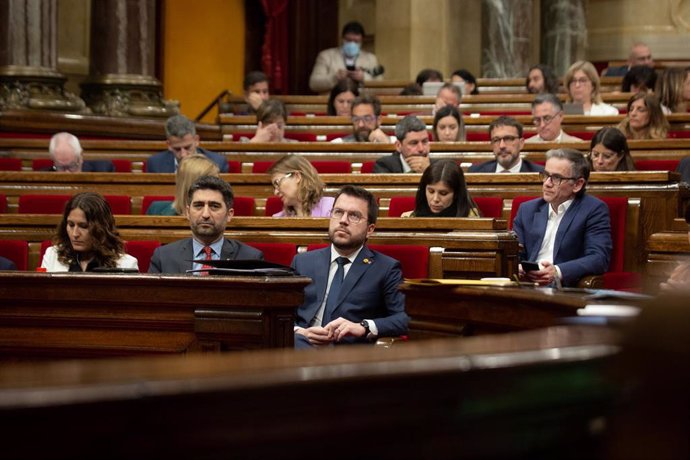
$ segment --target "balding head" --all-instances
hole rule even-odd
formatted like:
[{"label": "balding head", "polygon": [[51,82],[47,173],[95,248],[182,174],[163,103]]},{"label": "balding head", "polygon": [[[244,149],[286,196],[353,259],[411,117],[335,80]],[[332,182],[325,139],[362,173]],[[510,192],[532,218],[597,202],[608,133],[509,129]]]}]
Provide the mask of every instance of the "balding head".
[{"label": "balding head", "polygon": [[49,151],[55,170],[61,172],[81,172],[82,168],[82,149],[77,137],[67,132],[61,132],[56,134],[51,138],[49,146]]},{"label": "balding head", "polygon": [[654,68],[654,63],[651,52],[650,48],[644,43],[639,42],[634,44],[631,48],[629,59],[629,66],[642,65]]}]

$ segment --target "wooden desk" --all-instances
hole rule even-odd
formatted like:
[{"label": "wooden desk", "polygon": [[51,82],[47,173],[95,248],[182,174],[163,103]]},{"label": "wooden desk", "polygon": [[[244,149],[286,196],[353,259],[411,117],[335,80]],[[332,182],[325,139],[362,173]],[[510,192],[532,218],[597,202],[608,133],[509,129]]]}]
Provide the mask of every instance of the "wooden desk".
[{"label": "wooden desk", "polygon": [[682,261],[690,261],[690,243],[688,240],[688,232],[690,229],[684,219],[679,218],[674,220],[673,225],[667,231],[655,233],[651,235],[646,243],[646,248],[648,255],[646,266],[646,272],[649,277],[651,283],[656,287],[661,282],[666,280],[678,263]]},{"label": "wooden desk", "polygon": [[294,309],[303,302],[303,289],[311,280],[303,277],[216,277],[108,274],[64,274],[0,272],[0,296],[3,300],[0,309],[0,360],[121,356],[152,354],[178,354],[196,351],[218,351],[293,346]]}]

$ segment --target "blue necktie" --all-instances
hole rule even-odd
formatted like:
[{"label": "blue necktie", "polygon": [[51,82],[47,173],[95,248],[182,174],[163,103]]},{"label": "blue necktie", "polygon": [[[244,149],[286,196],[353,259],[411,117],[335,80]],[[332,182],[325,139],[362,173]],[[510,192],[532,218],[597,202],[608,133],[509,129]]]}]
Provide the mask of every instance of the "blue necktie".
[{"label": "blue necktie", "polygon": [[329,323],[332,319],[331,316],[337,302],[344,278],[344,266],[351,262],[348,258],[340,256],[336,260],[338,266],[329,291],[323,316],[322,327]]}]

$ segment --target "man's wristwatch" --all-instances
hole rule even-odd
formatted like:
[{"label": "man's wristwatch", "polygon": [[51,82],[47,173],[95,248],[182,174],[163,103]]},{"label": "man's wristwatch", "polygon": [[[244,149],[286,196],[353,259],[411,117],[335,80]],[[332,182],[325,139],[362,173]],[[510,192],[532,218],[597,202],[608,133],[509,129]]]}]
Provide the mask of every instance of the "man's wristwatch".
[{"label": "man's wristwatch", "polygon": [[367,320],[364,320],[360,322],[360,324],[365,330],[364,338],[369,338],[369,337],[371,334],[370,328],[369,324]]}]

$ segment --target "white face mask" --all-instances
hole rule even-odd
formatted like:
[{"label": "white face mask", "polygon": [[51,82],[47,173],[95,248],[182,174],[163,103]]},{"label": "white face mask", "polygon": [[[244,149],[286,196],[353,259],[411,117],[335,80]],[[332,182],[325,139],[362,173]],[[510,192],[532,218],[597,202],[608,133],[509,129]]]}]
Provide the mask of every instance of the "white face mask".
[{"label": "white face mask", "polygon": [[342,48],[344,55],[350,58],[354,58],[358,55],[360,51],[360,47],[359,43],[351,41],[345,41],[343,44]]}]

